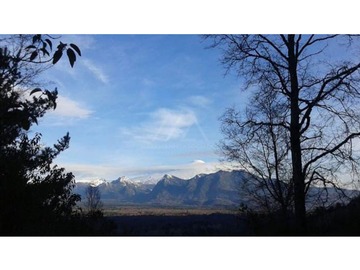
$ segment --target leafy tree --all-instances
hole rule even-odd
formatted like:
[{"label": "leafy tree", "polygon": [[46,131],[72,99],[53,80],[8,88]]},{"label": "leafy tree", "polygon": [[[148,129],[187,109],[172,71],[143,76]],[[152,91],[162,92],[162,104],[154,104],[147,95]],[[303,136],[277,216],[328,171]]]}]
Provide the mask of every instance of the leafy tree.
[{"label": "leafy tree", "polygon": [[[280,129],[287,134],[286,141],[281,147],[284,153],[289,146],[290,164],[285,158],[279,165],[288,165],[291,172],[292,193],[296,223],[299,233],[306,231],[306,197],[311,185],[321,185],[326,188],[330,186],[340,190],[341,177],[346,174],[353,180],[357,179],[357,172],[359,157],[354,149],[353,145],[360,136],[360,114],[357,108],[360,96],[359,87],[359,75],[360,62],[356,56],[357,37],[345,35],[229,35],[207,36],[214,41],[213,46],[223,48],[222,62],[228,70],[234,70],[246,80],[246,87],[252,86],[253,95],[259,97],[271,94],[276,96],[276,104],[270,106],[282,115],[279,119],[267,119],[245,115],[244,119],[237,118],[235,122],[243,132],[250,142],[255,135],[254,131],[264,131],[271,127]],[[250,107],[260,103],[255,97]],[[236,151],[236,141],[230,138]]]},{"label": "leafy tree", "polygon": [[[0,233],[4,235],[50,234],[64,233],[73,215],[76,202],[80,200],[80,196],[72,193],[74,182],[74,176],[70,173],[66,173],[64,169],[52,164],[54,159],[69,146],[69,133],[60,139],[53,147],[44,147],[40,144],[41,134],[36,134],[31,139],[28,132],[31,126],[37,123],[39,118],[43,117],[47,110],[56,109],[57,90],[51,91],[45,89],[35,88],[27,96],[21,91],[38,72],[29,72],[34,65],[44,65],[50,62],[54,64],[61,58],[62,54],[65,49],[72,67],[77,58],[73,55],[74,49],[80,56],[81,52],[75,44],[66,45],[60,42],[56,51],[52,54],[52,38],[47,36],[35,35],[31,39],[22,37],[18,39],[19,43],[10,50],[8,45],[0,48],[0,173]],[[7,37],[4,41],[9,42],[14,37]]]}]

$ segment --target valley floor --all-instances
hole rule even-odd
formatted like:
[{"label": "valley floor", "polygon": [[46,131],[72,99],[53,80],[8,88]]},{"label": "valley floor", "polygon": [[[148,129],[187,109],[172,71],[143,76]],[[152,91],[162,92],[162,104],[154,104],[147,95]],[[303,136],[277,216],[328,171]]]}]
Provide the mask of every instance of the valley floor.
[{"label": "valley floor", "polygon": [[[107,222],[103,223],[107,226],[101,235],[122,236],[294,236],[299,235],[295,229],[294,216],[290,214],[285,218],[275,213],[271,214],[250,213],[241,215],[235,208],[203,208],[165,207],[146,205],[127,205],[123,206],[115,205],[106,205],[104,212],[104,217]],[[360,197],[356,197],[347,205],[338,204],[329,208],[318,208],[314,211],[309,213],[307,219],[307,232],[303,236],[360,236]]]},{"label": "valley floor", "polygon": [[120,207],[107,208],[103,211],[106,219],[114,223],[116,227],[114,234],[118,236],[237,236],[246,235],[247,230],[245,220],[236,214],[236,210],[207,208],[200,209],[196,208],[177,208],[157,207],[124,206]]},{"label": "valley floor", "polygon": [[193,207],[170,207],[146,205],[125,205],[121,206],[106,206],[103,211],[105,216],[139,216],[143,215],[152,216],[176,216],[199,215],[222,214],[236,214],[238,213],[237,209],[233,208],[216,208],[212,207],[204,208],[206,207],[201,208]]}]

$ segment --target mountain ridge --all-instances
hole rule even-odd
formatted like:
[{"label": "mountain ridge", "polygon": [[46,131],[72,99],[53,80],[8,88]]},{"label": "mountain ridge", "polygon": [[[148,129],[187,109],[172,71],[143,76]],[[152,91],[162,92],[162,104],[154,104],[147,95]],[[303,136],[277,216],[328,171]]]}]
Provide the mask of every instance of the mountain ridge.
[{"label": "mountain ridge", "polygon": [[98,185],[91,184],[93,182],[80,182],[76,183],[75,191],[84,197],[87,185],[98,186],[100,191],[102,200],[116,202],[120,204],[123,203],[146,204],[170,206],[179,206],[183,205],[190,206],[236,206],[239,202],[237,188],[238,183],[247,173],[243,171],[219,171],[211,174],[200,174],[188,179],[183,179],[170,174],[166,174],[154,184],[146,181],[135,181],[126,177],[119,177],[118,179],[110,181],[95,181]]},{"label": "mountain ridge", "polygon": [[[225,171],[221,170],[214,173],[197,175],[189,179],[182,179],[173,175],[166,174],[155,183],[151,183],[144,181],[135,181],[124,176],[112,181],[107,181],[103,179],[94,181],[97,184],[91,183],[77,183],[74,192],[80,194],[84,199],[86,196],[86,188],[90,185],[99,187],[102,201],[106,204],[124,205],[128,204],[162,206],[183,207],[237,207],[242,203],[252,205],[249,199],[241,193],[240,188],[242,181],[254,176],[242,170]],[[308,194],[316,194],[322,191],[321,188],[312,187]],[[329,194],[335,193],[330,187]],[[308,206],[314,206],[312,202]],[[354,191],[349,190],[349,194]]]}]

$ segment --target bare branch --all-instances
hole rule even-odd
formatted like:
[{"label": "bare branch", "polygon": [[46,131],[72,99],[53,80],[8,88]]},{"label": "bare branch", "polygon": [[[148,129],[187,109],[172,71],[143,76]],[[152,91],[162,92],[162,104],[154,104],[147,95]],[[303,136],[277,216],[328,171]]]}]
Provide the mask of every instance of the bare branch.
[{"label": "bare branch", "polygon": [[353,133],[346,137],[345,139],[335,146],[333,148],[324,150],[324,152],[307,162],[304,166],[304,167],[303,171],[306,172],[307,168],[313,163],[326,156],[333,153],[339,149],[348,142],[352,139],[353,139],[360,136],[360,132],[356,133]]}]

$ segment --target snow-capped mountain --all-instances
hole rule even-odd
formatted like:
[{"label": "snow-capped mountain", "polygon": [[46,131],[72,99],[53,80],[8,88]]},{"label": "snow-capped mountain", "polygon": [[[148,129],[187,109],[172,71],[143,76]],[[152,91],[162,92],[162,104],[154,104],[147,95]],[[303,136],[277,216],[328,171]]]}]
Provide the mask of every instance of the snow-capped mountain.
[{"label": "snow-capped mountain", "polygon": [[158,183],[160,180],[160,179],[152,177],[152,176],[145,178],[142,182],[142,183],[147,184],[154,184],[154,185]]},{"label": "snow-capped mountain", "polygon": [[175,205],[185,205],[208,206],[235,206],[239,204],[240,200],[238,192],[239,183],[248,175],[242,171],[234,171],[230,172],[226,171],[219,171],[215,173],[198,175],[188,180],[184,180],[170,175],[165,175],[156,185],[150,194],[150,199],[154,204]]},{"label": "snow-capped mountain", "polygon": [[[249,204],[250,202],[245,195],[240,192],[239,188],[244,180],[254,176],[243,171],[236,170],[232,171],[219,171],[215,173],[197,175],[190,179],[186,180],[182,179],[170,174],[166,174],[157,181],[156,184],[149,182],[136,179],[130,179],[124,176],[112,181],[108,181],[101,179],[90,181],[86,183],[77,183],[74,192],[84,196],[89,185],[98,187],[101,193],[101,198],[104,203],[117,204],[141,204],[167,206],[185,206],[236,207],[241,203]],[[315,187],[310,187],[309,194],[314,196],[321,193],[325,193],[323,189]],[[335,198],[335,190],[328,188],[328,194]]]},{"label": "snow-capped mountain", "polygon": [[[110,182],[104,181],[97,181],[98,186],[101,193],[102,200],[109,200],[113,203],[125,204],[128,203],[141,203],[161,205],[238,205],[237,183],[243,176],[243,172],[231,172],[219,171],[218,173],[198,175],[188,180],[182,179],[170,174],[165,174],[160,180],[148,179],[150,181],[141,181],[134,179],[130,179],[124,176]],[[75,191],[83,195],[85,190],[84,183],[77,184]]]},{"label": "snow-capped mountain", "polygon": [[121,176],[123,177],[120,177],[116,180],[112,181],[111,183],[115,184],[116,183],[123,185],[123,186],[134,185],[138,186],[142,184],[138,181],[135,181],[125,176]]},{"label": "snow-capped mountain", "polygon": [[93,180],[89,183],[91,187],[92,186],[95,187],[99,186],[103,184],[107,184],[107,181],[104,179],[95,179],[97,180]]}]

